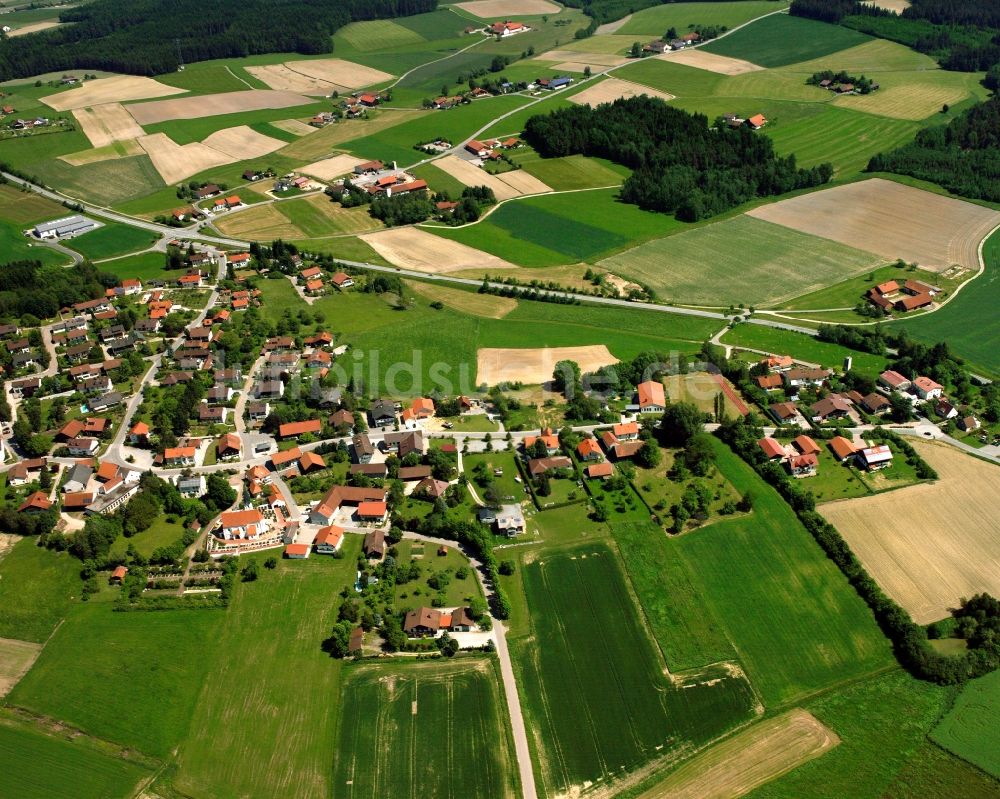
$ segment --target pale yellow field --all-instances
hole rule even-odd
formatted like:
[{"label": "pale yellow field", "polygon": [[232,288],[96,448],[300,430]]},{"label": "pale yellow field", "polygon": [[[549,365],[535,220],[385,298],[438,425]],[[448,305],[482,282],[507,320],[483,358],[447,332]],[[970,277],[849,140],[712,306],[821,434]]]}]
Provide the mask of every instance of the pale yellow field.
[{"label": "pale yellow field", "polygon": [[619,55],[595,52],[559,49],[546,52],[534,59],[547,62],[572,62],[590,66],[595,70],[600,67],[618,66],[627,63],[631,60]]},{"label": "pale yellow field", "polygon": [[341,91],[348,91],[347,87],[334,85],[294,71],[285,64],[275,64],[273,65],[249,66],[245,67],[246,71],[263,82],[272,89],[310,95],[330,95],[334,90]]},{"label": "pale yellow field", "polygon": [[287,62],[285,66],[297,73],[328,83],[356,89],[384,82],[393,79],[393,75],[374,68],[337,58]]},{"label": "pale yellow field", "polygon": [[231,158],[233,162],[260,157],[272,153],[285,146],[284,141],[259,133],[246,125],[219,130],[209,136],[201,143],[218,151]]},{"label": "pale yellow field", "polygon": [[137,138],[138,143],[148,155],[165,183],[172,184],[183,180],[204,170],[234,162],[234,159],[202,143],[191,143],[182,146],[177,144],[163,132]]},{"label": "pale yellow field", "polygon": [[338,154],[331,157],[301,167],[296,171],[323,181],[329,181],[346,174],[352,171],[356,165],[364,163],[363,159],[347,154]]},{"label": "pale yellow field", "polygon": [[561,10],[559,6],[545,0],[472,0],[468,2],[460,2],[455,6],[483,19],[520,15],[536,15],[557,13]]},{"label": "pale yellow field", "polygon": [[576,362],[583,373],[595,371],[601,367],[617,363],[618,359],[611,354],[605,345],[590,345],[590,346],[525,349],[497,348],[485,348],[477,350],[477,383],[492,386],[502,383],[520,382],[529,385],[541,385],[551,380],[555,366],[559,361],[568,360]]},{"label": "pale yellow field", "polygon": [[898,13],[900,13],[910,7],[911,3],[907,0],[873,0],[870,2],[865,3],[865,5],[869,5]]},{"label": "pale yellow field", "polygon": [[517,170],[499,175],[492,175],[477,166],[454,155],[448,155],[432,163],[467,186],[487,186],[493,190],[498,200],[510,199],[527,194],[542,193],[551,191],[550,187],[522,170]]},{"label": "pale yellow field", "polygon": [[269,123],[275,127],[298,136],[304,136],[318,132],[319,129],[297,119],[290,119],[286,120],[280,120]]},{"label": "pale yellow field", "polygon": [[903,71],[939,70],[938,64],[931,57],[917,52],[901,44],[881,39],[875,39],[833,54],[779,68],[777,71],[795,73],[797,77],[804,81],[812,73],[826,69],[843,69],[851,74],[864,73],[868,74]]},{"label": "pale yellow field", "polygon": [[9,37],[15,37],[51,29],[65,24],[58,21],[43,21],[21,26],[5,34]]},{"label": "pale yellow field", "polygon": [[611,103],[618,99],[646,95],[652,97],[657,97],[666,101],[673,99],[674,95],[647,87],[643,85],[615,78],[608,78],[572,96],[569,100],[574,103],[593,107],[603,103]]},{"label": "pale yellow field", "polygon": [[720,74],[732,76],[765,69],[749,61],[713,54],[701,49],[687,49],[655,56],[659,59],[668,60],[688,66]]},{"label": "pale yellow field", "polygon": [[145,77],[119,75],[88,81],[81,86],[42,98],[41,101],[57,111],[64,111],[103,104],[157,98],[186,93],[186,90],[166,85]]},{"label": "pale yellow field", "polygon": [[141,125],[148,125],[176,119],[191,119],[263,109],[277,109],[307,104],[314,101],[301,95],[285,91],[259,90],[248,90],[149,102],[129,106],[128,110]]},{"label": "pale yellow field", "polygon": [[840,743],[840,737],[803,709],[794,709],[786,713],[757,723],[699,754],[687,762],[654,787],[641,794],[640,799],[731,799],[745,795],[760,786],[823,754]]},{"label": "pale yellow field", "polygon": [[[909,76],[896,76],[891,74],[879,80],[882,88],[867,95],[841,95],[834,100],[832,104],[880,116],[915,121],[923,120],[940,112],[943,105],[954,105],[969,97],[969,90],[961,81],[949,80],[946,85],[934,80],[924,80],[912,81]],[[934,77],[947,74],[939,72]]]},{"label": "pale yellow field", "polygon": [[517,307],[518,302],[514,299],[452,288],[436,284],[430,284],[418,281],[406,281],[407,285],[416,293],[433,301],[437,301],[457,311],[487,318],[500,319],[505,317]]},{"label": "pale yellow field", "polygon": [[961,599],[983,591],[1000,596],[1000,523],[995,510],[1000,491],[1000,467],[985,463],[944,444],[911,440],[918,453],[939,473],[940,480],[867,497],[833,502],[819,506],[820,513],[834,525],[881,588],[907,610],[919,625],[945,618]]},{"label": "pale yellow field", "polygon": [[498,269],[516,269],[516,266],[497,257],[456,242],[445,239],[415,228],[399,228],[361,236],[364,241],[389,262],[400,267],[433,274],[446,273],[480,267],[485,270]]},{"label": "pale yellow field", "polygon": [[145,131],[140,127],[120,103],[108,103],[96,106],[76,109],[71,111],[94,148],[101,148],[113,142],[134,139],[145,135]]},{"label": "pale yellow field", "polygon": [[305,234],[271,204],[260,204],[238,212],[225,215],[215,221],[214,225],[223,235],[239,239],[268,241],[279,238],[286,240],[306,238]]},{"label": "pale yellow field", "polygon": [[143,155],[144,151],[135,138],[124,141],[117,141],[100,148],[95,148],[58,157],[59,159],[73,166],[77,166],[139,155]]},{"label": "pale yellow field", "polygon": [[989,232],[1000,223],[1000,213],[971,203],[942,196],[883,179],[876,178],[823,190],[759,207],[748,212],[751,216],[870,252],[891,260],[900,258],[934,271],[942,271],[956,264],[971,269],[979,269],[978,245]]},{"label": "pale yellow field", "polygon": [[346,120],[330,125],[287,145],[279,154],[301,161],[315,161],[329,156],[332,148],[341,143],[371,135],[381,131],[412,120],[422,115],[433,114],[441,112],[411,110],[413,111],[387,111],[375,112],[366,119]]},{"label": "pale yellow field", "polygon": [[0,698],[5,697],[31,667],[40,653],[43,645],[19,640],[0,638]]}]

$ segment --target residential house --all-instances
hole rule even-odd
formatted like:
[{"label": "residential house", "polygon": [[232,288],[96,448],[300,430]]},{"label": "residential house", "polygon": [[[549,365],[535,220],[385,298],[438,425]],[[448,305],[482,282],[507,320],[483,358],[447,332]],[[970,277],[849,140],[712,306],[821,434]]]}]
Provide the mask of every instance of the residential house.
[{"label": "residential house", "polygon": [[788,460],[788,467],[791,474],[797,478],[801,478],[815,476],[818,470],[818,459],[816,454],[810,453],[792,456]]},{"label": "residential house", "polygon": [[417,430],[386,433],[383,444],[385,451],[395,453],[401,459],[413,452],[423,455],[425,447],[422,431]]},{"label": "residential house", "polygon": [[856,445],[849,439],[842,436],[836,436],[828,442],[831,450],[834,456],[838,462],[843,462],[853,457],[857,451]]},{"label": "residential house", "polygon": [[385,534],[383,530],[374,530],[366,534],[363,543],[363,552],[366,558],[373,559],[380,559],[384,556],[386,551]]},{"label": "residential house", "polygon": [[815,441],[809,436],[802,434],[795,438],[792,443],[803,454],[810,454],[817,455],[820,453],[821,449]]},{"label": "residential house", "polygon": [[252,402],[247,404],[247,415],[249,420],[253,422],[263,421],[270,414],[270,405],[265,402]]},{"label": "residential house", "polygon": [[220,527],[217,536],[225,540],[232,540],[237,539],[252,540],[260,537],[268,532],[269,526],[268,521],[259,510],[252,509],[248,510],[230,511],[221,514]]},{"label": "residential house", "polygon": [[640,413],[664,413],[666,406],[665,390],[662,383],[658,381],[644,381],[637,386],[637,394],[636,398]]},{"label": "residential house", "polygon": [[615,437],[622,441],[632,441],[638,439],[639,435],[639,427],[637,423],[633,422],[629,422],[615,425],[612,430]]},{"label": "residential house", "polygon": [[601,463],[595,463],[590,465],[585,468],[584,473],[587,479],[605,479],[613,475],[613,467],[611,463],[606,461]]},{"label": "residential house", "polygon": [[396,418],[395,404],[391,402],[383,399],[374,400],[369,411],[372,426],[377,427],[381,427],[393,424]]},{"label": "residential house", "polygon": [[163,455],[163,460],[164,466],[171,467],[176,467],[191,466],[195,465],[196,449],[195,447],[188,446],[186,447],[165,448]]},{"label": "residential house", "polygon": [[289,543],[284,550],[284,557],[291,559],[304,559],[308,558],[311,551],[310,545],[303,543]]},{"label": "residential house", "polygon": [[759,113],[749,117],[746,121],[747,126],[754,130],[758,130],[766,125],[768,121],[764,115]]},{"label": "residential house", "polygon": [[177,481],[177,488],[182,497],[191,499],[200,497],[206,493],[206,481],[204,475],[196,475],[189,477],[179,477]]},{"label": "residential house", "polygon": [[541,431],[539,436],[529,436],[524,439],[524,449],[529,452],[533,450],[537,442],[541,441],[545,446],[547,455],[551,456],[557,454],[561,449],[559,440],[557,435],[552,432],[551,428],[546,428]]},{"label": "residential house", "polygon": [[300,474],[306,474],[312,471],[326,469],[326,464],[322,456],[314,452],[307,452],[302,454],[299,460],[299,468]]},{"label": "residential house", "polygon": [[970,432],[979,429],[981,425],[978,419],[974,415],[968,415],[958,420],[957,426],[961,431]]},{"label": "residential house", "polygon": [[763,452],[768,460],[776,460],[780,461],[785,459],[786,455],[785,448],[776,440],[770,437],[766,437],[756,442]]},{"label": "residential house", "polygon": [[887,370],[880,374],[878,381],[879,384],[892,391],[906,391],[910,389],[911,385],[911,381],[901,374],[893,370]]},{"label": "residential house", "polygon": [[848,417],[850,413],[851,407],[849,403],[839,395],[832,394],[810,405],[810,410],[813,421],[822,422]]},{"label": "residential house", "polygon": [[603,459],[602,451],[596,439],[589,437],[582,440],[577,447],[577,454],[580,459],[584,461],[599,461]]},{"label": "residential house", "polygon": [[941,397],[943,390],[943,386],[930,378],[925,376],[918,376],[913,382],[913,388],[920,399],[925,400],[937,399]]},{"label": "residential house", "polygon": [[204,424],[224,424],[226,419],[227,412],[227,408],[219,406],[213,406],[206,403],[201,403],[199,407],[199,421]]},{"label": "residential house", "polygon": [[330,415],[328,419],[329,425],[336,429],[351,429],[354,425],[354,414],[345,409],[339,409]]},{"label": "residential house", "polygon": [[548,472],[561,469],[572,469],[572,462],[568,457],[562,456],[554,456],[556,457],[536,458],[528,461],[528,468],[529,474],[533,477],[537,477]]},{"label": "residential house", "polygon": [[239,459],[241,450],[241,443],[239,435],[233,433],[229,433],[222,436],[216,444],[217,460],[224,460]]},{"label": "residential house", "polygon": [[344,532],[341,528],[334,525],[329,525],[320,529],[316,535],[313,542],[317,553],[326,554],[333,554],[339,551],[344,539]]},{"label": "residential house", "polygon": [[768,409],[769,414],[780,424],[794,423],[799,417],[798,407],[792,402],[772,403]]},{"label": "residential house", "polygon": [[891,403],[887,398],[880,394],[872,392],[861,399],[860,404],[861,408],[867,413],[872,414],[881,414],[887,411],[891,407]]},{"label": "residential house", "polygon": [[356,463],[361,464],[367,464],[371,462],[375,449],[366,433],[360,433],[353,436],[352,441],[352,449]]},{"label": "residential house", "polygon": [[343,272],[337,272],[332,276],[331,281],[338,289],[345,289],[353,286],[354,284],[353,278],[349,275]]},{"label": "residential house", "polygon": [[99,451],[99,443],[97,439],[91,438],[73,438],[65,443],[71,457],[92,457]]},{"label": "residential house", "polygon": [[874,471],[883,469],[892,466],[893,454],[888,445],[881,445],[877,446],[860,448],[856,454],[856,458],[860,467],[869,471]]},{"label": "residential house", "polygon": [[936,415],[940,418],[948,420],[958,417],[959,413],[957,408],[947,400],[941,399],[935,405],[934,410]]},{"label": "residential house", "polygon": [[78,463],[71,468],[69,472],[66,480],[62,487],[62,491],[68,493],[76,493],[84,491],[95,471],[89,466],[83,463]]},{"label": "residential house", "polygon": [[322,421],[317,419],[304,421],[287,423],[279,426],[278,437],[283,439],[296,437],[307,434],[318,435],[322,430]]},{"label": "residential house", "polygon": [[111,392],[88,402],[88,406],[91,411],[100,412],[105,411],[122,403],[123,399],[123,395],[119,392]]},{"label": "residential house", "polygon": [[754,380],[761,389],[768,392],[778,390],[783,387],[783,379],[781,374],[772,373],[755,377]]},{"label": "residential house", "polygon": [[47,512],[52,506],[52,504],[45,493],[41,491],[36,491],[27,497],[18,508],[18,513],[26,513],[30,514]]},{"label": "residential house", "polygon": [[496,513],[495,525],[497,533],[511,537],[515,536],[525,532],[525,520],[520,505],[514,504],[507,504],[501,506],[500,510]]},{"label": "residential house", "polygon": [[831,374],[830,370],[815,368],[801,368],[792,368],[782,373],[786,386],[793,389],[808,385],[815,386],[819,386],[823,384]]}]

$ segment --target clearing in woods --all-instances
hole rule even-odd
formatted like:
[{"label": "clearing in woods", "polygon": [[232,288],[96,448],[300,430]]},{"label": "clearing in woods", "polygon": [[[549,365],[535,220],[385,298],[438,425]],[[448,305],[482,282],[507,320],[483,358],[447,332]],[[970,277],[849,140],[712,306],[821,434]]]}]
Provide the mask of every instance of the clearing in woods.
[{"label": "clearing in woods", "polygon": [[502,16],[554,14],[560,12],[560,7],[546,0],[472,0],[468,2],[461,2],[456,4],[457,7],[473,15],[484,19]]},{"label": "clearing in woods", "polygon": [[163,84],[146,77],[120,75],[88,81],[81,86],[41,98],[42,102],[57,111],[64,111],[103,104],[157,98],[186,93],[187,90]]},{"label": "clearing in woods", "polygon": [[692,67],[723,75],[730,76],[763,70],[765,68],[749,61],[715,54],[699,48],[695,50],[683,50],[656,57]]},{"label": "clearing in woods", "polygon": [[585,104],[593,107],[603,103],[610,103],[621,98],[635,97],[644,95],[669,101],[675,96],[635,83],[615,78],[609,78],[572,96],[569,101],[578,104]]},{"label": "clearing in woods", "polygon": [[407,285],[415,292],[433,301],[437,301],[448,307],[461,312],[486,318],[500,319],[505,317],[517,307],[518,303],[516,299],[496,296],[447,287],[442,285],[426,283],[421,281],[406,281]]},{"label": "clearing in woods", "polygon": [[617,363],[617,359],[604,344],[572,347],[548,347],[528,349],[504,348],[482,348],[477,351],[477,384],[495,385],[518,382],[530,385],[540,385],[552,380],[554,369],[557,363],[563,360],[569,360],[577,363],[582,373],[593,372],[601,367]]},{"label": "clearing in woods", "polygon": [[657,785],[641,794],[639,799],[732,799],[743,795],[808,761],[820,756],[840,742],[838,736],[804,709],[794,709],[786,713],[755,724],[692,758]]},{"label": "clearing in woods", "polygon": [[882,589],[908,611],[917,623],[924,624],[944,618],[962,597],[985,591],[1000,596],[1000,537],[993,507],[1000,492],[1000,470],[947,446],[917,441],[913,444],[939,475],[939,480],[881,494],[825,504],[818,509],[835,526]]},{"label": "clearing in woods", "polygon": [[13,639],[0,638],[0,698],[5,697],[31,667],[34,663],[42,649],[41,644]]},{"label": "clearing in woods", "polygon": [[278,109],[309,104],[314,101],[299,94],[285,91],[259,90],[247,90],[148,102],[129,106],[128,110],[140,125],[150,125],[178,119],[193,119],[265,109]]},{"label": "clearing in woods", "polygon": [[493,176],[472,163],[454,155],[449,155],[434,161],[434,165],[461,182],[467,186],[488,186],[493,190],[497,200],[506,200],[526,194],[550,192],[552,188],[522,170],[517,170]]},{"label": "clearing in woods", "polygon": [[528,558],[519,572],[531,612],[530,635],[511,641],[529,733],[533,738],[539,770],[548,795],[575,796],[591,783],[601,783],[604,793],[611,794],[613,783],[660,757],[664,763],[695,746],[703,745],[753,715],[755,702],[749,685],[741,674],[722,665],[687,675],[668,675],[630,593],[616,554],[605,544],[595,543]]},{"label": "clearing in woods", "polygon": [[499,688],[499,677],[492,660],[485,657],[452,661],[352,667],[346,673],[342,693],[342,713],[334,769],[334,796],[349,798],[424,796],[446,799],[513,799],[518,795],[517,770],[512,760],[513,748]]},{"label": "clearing in woods", "polygon": [[445,239],[415,228],[400,228],[366,235],[359,237],[380,255],[394,265],[432,274],[446,273],[479,267],[485,270],[516,268],[514,264],[462,244]]},{"label": "clearing in woods", "polygon": [[1000,223],[1000,213],[971,203],[946,197],[879,178],[874,178],[811,193],[761,206],[748,212],[750,216],[867,251],[891,260],[900,258],[934,271],[943,271],[956,264],[972,270],[979,270],[978,246],[987,234]]},{"label": "clearing in woods", "polygon": [[598,262],[599,266],[652,287],[662,299],[714,306],[740,302],[761,305],[800,295],[840,281],[878,265],[880,259],[862,251],[748,216],[744,215],[649,242]]},{"label": "clearing in woods", "polygon": [[120,103],[107,103],[101,105],[73,110],[73,115],[94,148],[100,148],[115,142],[133,139],[143,136],[145,132]]}]

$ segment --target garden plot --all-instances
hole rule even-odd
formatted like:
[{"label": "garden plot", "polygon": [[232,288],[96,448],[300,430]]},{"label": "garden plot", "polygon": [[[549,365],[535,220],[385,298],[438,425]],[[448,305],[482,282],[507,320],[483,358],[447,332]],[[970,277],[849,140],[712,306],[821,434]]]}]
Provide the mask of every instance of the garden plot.
[{"label": "garden plot", "polygon": [[[129,106],[128,110],[140,125],[150,125],[180,119],[192,119],[266,109],[278,109],[309,104],[312,102],[309,98],[292,92],[267,90],[247,90],[148,102]],[[94,105],[92,101],[83,105]]]},{"label": "garden plot", "polygon": [[482,348],[477,351],[477,384],[497,385],[504,382],[511,383],[518,382],[529,385],[541,385],[551,380],[555,366],[559,361],[568,360],[576,362],[583,373],[594,372],[601,367],[617,363],[618,359],[611,354],[606,345],[590,345],[573,347],[549,347],[530,349],[496,348]]},{"label": "garden plot", "polygon": [[761,71],[765,68],[744,59],[733,58],[708,52],[702,49],[691,49],[655,56],[660,59],[673,61],[688,66],[719,74],[730,76],[743,74],[756,71]]},{"label": "garden plot", "polygon": [[107,103],[95,106],[75,109],[72,112],[84,133],[94,148],[101,148],[114,142],[134,139],[145,135],[145,131],[138,125],[121,103]]},{"label": "garden plot", "polygon": [[483,19],[490,19],[496,17],[519,15],[535,15],[559,13],[561,7],[546,0],[472,0],[468,2],[457,3],[456,7]]},{"label": "garden plot", "polygon": [[380,255],[394,265],[432,274],[455,272],[471,268],[492,269],[517,269],[515,265],[496,257],[462,244],[445,239],[415,228],[402,228],[365,235],[360,237]]},{"label": "garden plot", "polygon": [[329,181],[350,172],[359,164],[364,163],[364,160],[348,154],[339,154],[329,158],[318,161],[299,168],[297,171],[323,181]]},{"label": "garden plot", "polygon": [[448,155],[441,159],[434,161],[434,165],[441,169],[467,186],[487,186],[493,190],[497,200],[505,200],[524,195],[550,192],[552,188],[522,170],[516,170],[498,175],[492,175],[470,162],[453,155]]},{"label": "garden plot", "polygon": [[1000,495],[1000,469],[944,445],[915,442],[920,453],[939,474],[939,480],[881,494],[824,504],[818,510],[836,527],[880,587],[908,611],[918,625],[944,618],[960,599],[984,591],[1000,596],[1000,526],[995,513],[996,498]]},{"label": "garden plot", "polygon": [[576,94],[570,98],[571,102],[582,105],[596,106],[603,103],[611,103],[618,99],[635,97],[644,95],[658,98],[668,101],[674,99],[674,95],[653,89],[640,84],[615,78],[609,78]]},{"label": "garden plot", "polygon": [[867,251],[892,260],[900,258],[934,271],[943,271],[954,265],[975,270],[979,268],[978,246],[987,234],[1000,223],[1000,213],[968,202],[945,197],[890,181],[876,178],[820,191],[762,206],[748,212],[750,216]]},{"label": "garden plot", "polygon": [[87,81],[82,86],[42,98],[41,101],[56,111],[63,111],[111,103],[157,98],[186,93],[187,90],[166,85],[152,79],[144,77],[121,75]]}]

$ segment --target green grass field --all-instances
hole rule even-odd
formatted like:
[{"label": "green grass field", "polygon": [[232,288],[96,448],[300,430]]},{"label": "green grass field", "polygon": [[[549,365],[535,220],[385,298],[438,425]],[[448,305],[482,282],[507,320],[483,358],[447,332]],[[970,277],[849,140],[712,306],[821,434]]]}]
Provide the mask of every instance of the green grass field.
[{"label": "green grass field", "polygon": [[805,334],[755,325],[740,324],[733,328],[722,337],[723,343],[779,354],[789,354],[798,359],[828,367],[841,367],[844,357],[849,356],[853,359],[853,368],[875,377],[887,367],[885,358],[824,342]]},{"label": "green grass field", "polygon": [[627,588],[615,555],[607,546],[596,542],[585,546],[548,553],[522,567],[522,578],[531,616],[532,636],[512,642],[528,725],[547,792],[562,795],[589,781],[614,779],[658,756],[665,756],[683,746],[703,743],[751,715],[752,697],[746,682],[732,678],[692,682],[684,689],[669,683]]},{"label": "green grass field", "polygon": [[428,226],[428,231],[482,250],[527,267],[549,266],[595,260],[603,255],[643,240],[667,234],[681,227],[681,223],[666,215],[649,212],[617,201],[618,189],[598,189],[581,194],[575,193],[531,197],[507,202],[478,224],[456,229]]},{"label": "green grass field", "polygon": [[75,799],[117,799],[132,796],[139,781],[150,775],[147,770],[137,765],[101,752],[80,741],[70,741],[66,737],[44,734],[4,719],[0,721],[0,760],[3,764],[0,774],[0,795],[20,799],[60,799],[71,796]]},{"label": "green grass field", "polygon": [[556,191],[567,191],[620,185],[630,171],[626,168],[602,159],[590,158],[580,155],[558,158],[543,158],[533,150],[525,148],[511,152],[511,158],[528,173],[536,177]]},{"label": "green grass field", "polygon": [[985,676],[969,682],[962,689],[953,706],[934,729],[932,733],[933,740],[946,749],[1000,779],[1000,729],[996,723],[1000,707],[1000,672],[994,672]]},{"label": "green grass field", "polygon": [[[163,132],[180,145],[203,140],[218,130],[243,125],[254,127],[262,123],[293,118],[300,119],[307,119],[322,111],[328,111],[331,105],[328,101],[318,102],[277,109],[264,109],[190,119],[172,120],[144,126],[148,134]],[[279,138],[277,131],[265,131],[266,135]],[[286,141],[295,141],[298,137],[290,137]],[[264,161],[271,156],[263,156]]]},{"label": "green grass field", "polygon": [[745,0],[741,2],[717,2],[706,4],[695,2],[678,2],[644,9],[636,13],[617,31],[618,35],[632,34],[641,36],[661,38],[670,27],[675,27],[681,35],[692,26],[724,26],[732,28],[764,15],[786,7],[788,3],[769,0]]},{"label": "green grass field", "polygon": [[360,536],[348,536],[344,543],[345,559],[313,557],[305,561],[279,561],[276,571],[262,569],[259,581],[239,585],[209,652],[204,652],[199,682],[201,691],[190,717],[189,733],[177,752],[177,770],[170,780],[181,794],[219,799],[288,796],[327,795],[331,792],[332,764],[337,752],[336,733],[340,703],[342,662],[333,660],[319,648],[337,618],[338,590],[353,583],[355,559],[360,547]]},{"label": "green grass field", "polygon": [[723,75],[659,59],[643,59],[627,65],[615,71],[615,77],[643,84],[674,95],[678,98],[703,97],[714,95],[727,78]]},{"label": "green grass field", "polygon": [[599,265],[613,272],[652,286],[661,300],[717,306],[729,303],[765,304],[820,288],[873,267],[878,260],[870,254],[746,216],[737,217],[656,240],[601,261]]},{"label": "green grass field", "polygon": [[[76,607],[43,651],[35,665],[8,696],[9,703],[62,720],[101,739],[108,740],[158,758],[167,758],[187,732],[204,672],[204,659],[218,636],[224,612],[212,610],[118,613],[106,602],[93,601]],[[61,690],[52,690],[53,683],[61,686]]]},{"label": "green grass field", "polygon": [[361,51],[374,51],[411,44],[424,42],[424,38],[415,32],[404,27],[394,20],[370,20],[352,23],[336,32],[335,37],[335,42],[340,40],[348,44],[351,48]]},{"label": "green grass field", "polygon": [[730,57],[747,60],[764,67],[777,67],[818,58],[869,41],[870,37],[849,29],[808,19],[783,15],[774,15],[749,25],[734,33],[704,46],[706,51]]},{"label": "green grass field", "polygon": [[89,259],[95,261],[127,254],[150,247],[159,239],[158,235],[149,231],[114,222],[105,222],[102,227],[66,242],[67,246],[79,252]]},{"label": "green grass field", "polygon": [[513,762],[509,727],[499,687],[499,675],[490,659],[480,658],[431,663],[356,667],[346,671],[342,694],[342,711],[334,771],[334,795],[339,797],[422,796],[461,799],[503,799],[518,795],[517,772]]},{"label": "green grass field", "polygon": [[39,643],[44,642],[69,609],[74,597],[79,596],[82,585],[79,576],[81,564],[67,553],[58,554],[36,546],[35,539],[27,538],[17,543],[0,561],[0,637],[19,639]]},{"label": "green grass field", "polygon": [[104,262],[99,265],[100,271],[116,275],[120,279],[138,278],[144,282],[164,278],[166,274],[164,267],[165,258],[163,253],[157,252],[146,252]]},{"label": "green grass field", "polygon": [[165,74],[157,77],[158,82],[188,90],[193,93],[204,94],[247,90],[247,85],[228,68],[226,61],[205,61],[186,65],[184,71]]}]

